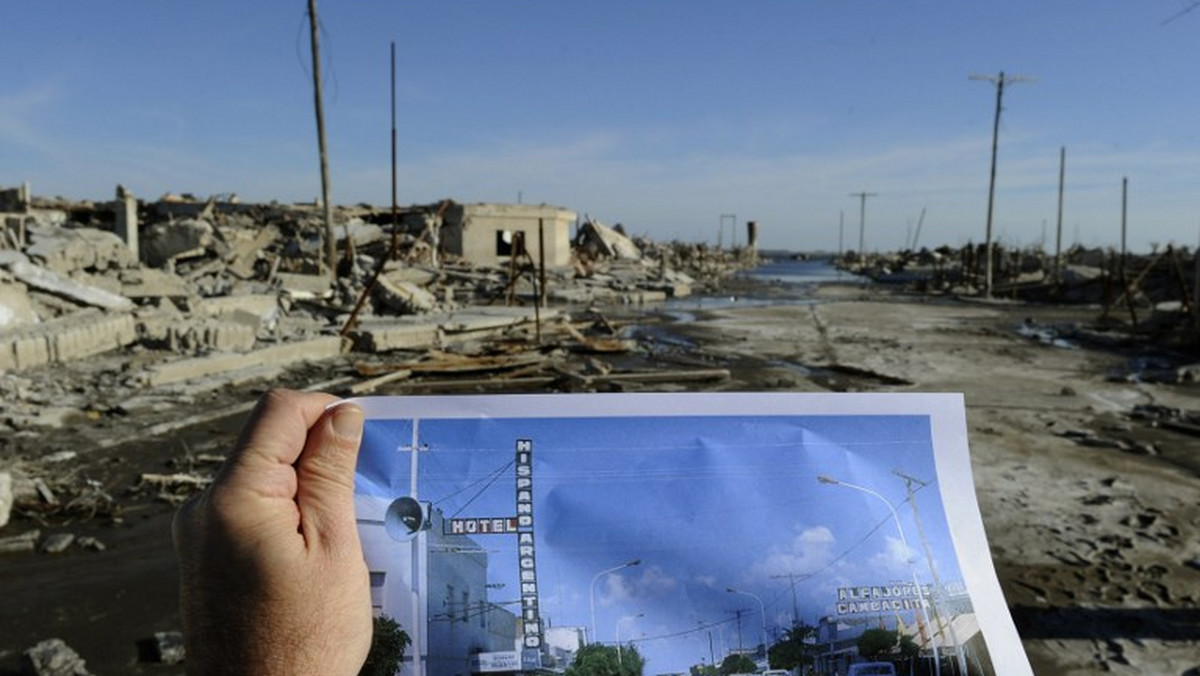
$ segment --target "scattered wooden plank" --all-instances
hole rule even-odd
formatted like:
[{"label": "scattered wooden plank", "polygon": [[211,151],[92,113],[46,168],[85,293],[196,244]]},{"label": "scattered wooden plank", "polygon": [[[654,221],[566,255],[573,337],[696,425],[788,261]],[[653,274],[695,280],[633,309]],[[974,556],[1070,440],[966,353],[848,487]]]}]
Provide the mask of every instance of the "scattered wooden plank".
[{"label": "scattered wooden plank", "polygon": [[348,394],[358,395],[365,394],[373,391],[385,384],[409,378],[413,372],[409,370],[397,370],[386,374],[350,385],[347,389]]}]

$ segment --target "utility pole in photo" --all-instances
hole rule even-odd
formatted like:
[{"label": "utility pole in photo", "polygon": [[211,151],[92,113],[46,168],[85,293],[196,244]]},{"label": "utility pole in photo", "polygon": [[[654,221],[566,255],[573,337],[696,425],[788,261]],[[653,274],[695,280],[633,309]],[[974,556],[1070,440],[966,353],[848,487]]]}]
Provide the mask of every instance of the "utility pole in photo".
[{"label": "utility pole in photo", "polygon": [[992,237],[993,226],[994,196],[997,158],[998,136],[1003,94],[1005,84],[1031,81],[1032,78],[1018,75],[1014,76],[1007,76],[1001,70],[997,76],[983,75],[970,75],[968,79],[986,81],[995,84],[997,93],[994,119],[986,227],[985,248],[985,296],[990,297],[992,293],[993,277]]}]

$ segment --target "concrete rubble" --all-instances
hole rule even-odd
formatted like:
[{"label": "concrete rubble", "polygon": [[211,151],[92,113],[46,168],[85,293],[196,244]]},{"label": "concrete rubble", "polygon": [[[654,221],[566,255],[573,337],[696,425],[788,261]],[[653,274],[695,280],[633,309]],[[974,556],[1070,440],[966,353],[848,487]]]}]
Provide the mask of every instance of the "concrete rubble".
[{"label": "concrete rubble", "polygon": [[0,471],[0,528],[3,528],[9,522],[13,501],[12,476],[10,472],[4,471]]},{"label": "concrete rubble", "polygon": [[[985,245],[971,244],[955,249],[947,246],[862,255],[854,251],[842,252],[837,259],[838,267],[880,283],[902,286],[920,293],[997,301],[1010,301],[1099,306],[1102,322],[1112,326],[1128,325],[1140,336],[1155,336],[1163,345],[1190,346],[1200,332],[1199,314],[1192,310],[1200,301],[1200,287],[1193,281],[1200,278],[1200,249],[1155,245],[1150,254],[1122,254],[1112,249],[1086,248],[1077,245],[1064,249],[1059,256],[1037,247],[1014,248],[994,243],[991,256],[991,298],[986,298],[988,257]],[[1174,382],[1183,382],[1194,376],[1189,369],[1173,375]]]},{"label": "concrete rubble", "polygon": [[91,672],[87,670],[85,661],[61,639],[54,638],[44,640],[24,652],[22,656],[22,676],[89,676]]},{"label": "concrete rubble", "polygon": [[[340,257],[336,272],[323,269],[323,211],[312,205],[245,204],[232,194],[199,199],[182,194],[144,201],[119,185],[111,202],[39,198],[27,186],[0,191],[0,429],[9,438],[0,444],[0,550],[71,556],[105,549],[93,536],[25,529],[9,521],[54,525],[49,517],[120,519],[120,495],[70,470],[71,462],[51,463],[55,448],[41,449],[36,439],[58,430],[77,434],[74,447],[106,448],[221,416],[222,411],[180,411],[229,387],[266,388],[289,374],[305,374],[305,387],[344,393],[370,392],[389,383],[400,390],[457,377],[478,390],[502,381],[521,387],[583,389],[640,387],[651,376],[617,370],[602,357],[640,349],[594,311],[598,306],[654,304],[716,287],[753,260],[753,252],[717,250],[701,244],[655,243],[593,221],[577,225],[575,212],[552,206],[441,203],[403,208],[394,221],[391,210],[362,205],[335,209]],[[204,486],[209,470],[190,467],[171,480],[145,479],[130,491],[174,503]],[[573,350],[595,355],[581,372],[562,357]],[[720,379],[721,372],[700,368],[699,379]]]}]

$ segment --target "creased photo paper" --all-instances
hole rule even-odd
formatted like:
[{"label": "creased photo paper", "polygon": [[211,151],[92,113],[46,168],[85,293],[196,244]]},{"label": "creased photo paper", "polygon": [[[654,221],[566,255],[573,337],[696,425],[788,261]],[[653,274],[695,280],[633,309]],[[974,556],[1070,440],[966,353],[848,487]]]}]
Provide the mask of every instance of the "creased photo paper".
[{"label": "creased photo paper", "polygon": [[[955,394],[708,393],[375,397],[357,399],[368,414],[356,480],[357,520],[370,573],[373,611],[396,620],[411,640],[400,672],[408,676],[565,672],[588,646],[607,646],[646,674],[708,674],[734,659],[746,673],[781,668],[793,674],[847,674],[853,664],[890,661],[900,673],[1032,674],[995,576],[974,492],[962,397]],[[896,644],[885,654],[861,654],[884,631]]]}]

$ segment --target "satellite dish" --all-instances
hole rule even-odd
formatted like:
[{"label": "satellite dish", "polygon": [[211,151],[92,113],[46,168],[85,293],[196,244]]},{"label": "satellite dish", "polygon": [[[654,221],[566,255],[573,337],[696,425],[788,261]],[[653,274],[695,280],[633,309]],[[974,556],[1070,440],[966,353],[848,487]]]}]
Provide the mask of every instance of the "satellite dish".
[{"label": "satellite dish", "polygon": [[385,514],[384,520],[385,532],[394,540],[403,542],[411,540],[419,532],[429,527],[427,514],[423,505],[414,498],[406,496],[397,499],[390,504]]}]

